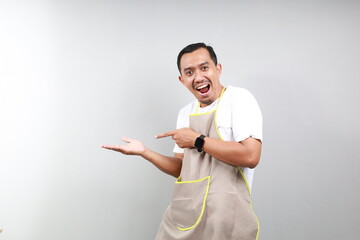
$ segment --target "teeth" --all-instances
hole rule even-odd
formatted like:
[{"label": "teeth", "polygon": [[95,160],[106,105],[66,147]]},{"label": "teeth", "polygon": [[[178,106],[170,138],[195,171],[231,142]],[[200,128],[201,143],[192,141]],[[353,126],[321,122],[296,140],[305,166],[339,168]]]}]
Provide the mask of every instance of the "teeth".
[{"label": "teeth", "polygon": [[200,86],[195,89],[199,90],[202,89],[208,86],[208,84],[206,84],[201,86]]}]

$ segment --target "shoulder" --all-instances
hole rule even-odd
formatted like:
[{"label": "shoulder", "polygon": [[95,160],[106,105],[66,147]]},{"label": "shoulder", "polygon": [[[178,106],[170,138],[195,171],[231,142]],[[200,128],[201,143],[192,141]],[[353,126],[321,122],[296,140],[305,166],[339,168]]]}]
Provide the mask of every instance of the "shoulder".
[{"label": "shoulder", "polygon": [[178,115],[178,119],[185,119],[183,118],[187,119],[188,117],[194,110],[196,108],[197,102],[198,101],[194,100],[193,101],[189,103],[180,109]]},{"label": "shoulder", "polygon": [[224,94],[223,99],[221,102],[225,105],[230,105],[230,107],[234,105],[248,105],[252,103],[256,102],[255,98],[252,93],[248,90],[244,88],[228,86]]},{"label": "shoulder", "polygon": [[193,101],[189,103],[180,109],[179,114],[187,114],[187,115],[191,114],[191,113],[194,108],[195,107],[196,107],[197,102],[198,101],[194,100]]},{"label": "shoulder", "polygon": [[178,114],[177,123],[177,129],[181,128],[186,127],[189,125],[189,116],[193,111],[195,105],[196,107],[197,102],[196,101],[192,101],[192,102],[188,104],[182,108],[180,110]]},{"label": "shoulder", "polygon": [[[250,98],[254,98],[253,94],[248,90],[244,88],[229,86],[228,85],[226,92],[228,96],[233,99],[235,98],[236,99]],[[225,95],[224,96],[225,98]]]}]

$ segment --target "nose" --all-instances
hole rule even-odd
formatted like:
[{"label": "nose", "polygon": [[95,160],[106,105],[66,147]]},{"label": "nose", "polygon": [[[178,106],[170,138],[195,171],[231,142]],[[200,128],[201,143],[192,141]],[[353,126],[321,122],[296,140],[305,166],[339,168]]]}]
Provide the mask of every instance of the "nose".
[{"label": "nose", "polygon": [[201,71],[197,70],[199,71],[195,71],[194,76],[195,83],[199,83],[204,81],[204,77]]}]

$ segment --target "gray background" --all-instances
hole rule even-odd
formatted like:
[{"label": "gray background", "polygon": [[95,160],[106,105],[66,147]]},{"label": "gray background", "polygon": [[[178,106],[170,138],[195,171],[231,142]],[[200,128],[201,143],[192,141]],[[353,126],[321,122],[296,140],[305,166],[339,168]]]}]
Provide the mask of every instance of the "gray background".
[{"label": "gray background", "polygon": [[178,52],[187,44],[200,41],[213,45],[223,66],[222,84],[247,88],[255,95],[263,112],[264,120],[264,141],[262,159],[255,173],[252,196],[255,210],[261,222],[260,239],[285,240],[324,239],[358,239],[360,232],[360,183],[357,174],[360,168],[359,126],[360,54],[360,1],[222,1],[80,1],[13,1],[0,0],[0,216],[1,240],[76,240],[153,239],[164,211],[169,201],[174,179],[163,174],[146,161],[137,157],[126,156],[99,148],[103,144],[120,144],[122,135],[141,139],[148,146],[164,154],[172,154],[172,139],[153,140],[155,134],[174,129],[178,110],[193,98],[177,79],[176,58]]}]

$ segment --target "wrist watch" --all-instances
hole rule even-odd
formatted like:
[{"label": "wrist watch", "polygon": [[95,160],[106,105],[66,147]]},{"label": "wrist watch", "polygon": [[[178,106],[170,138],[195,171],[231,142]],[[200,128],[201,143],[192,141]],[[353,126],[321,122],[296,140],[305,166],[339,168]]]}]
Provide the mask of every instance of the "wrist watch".
[{"label": "wrist watch", "polygon": [[194,144],[198,151],[198,152],[202,152],[202,148],[204,143],[204,140],[205,136],[203,135],[201,135],[197,138],[196,139],[195,144]]}]

